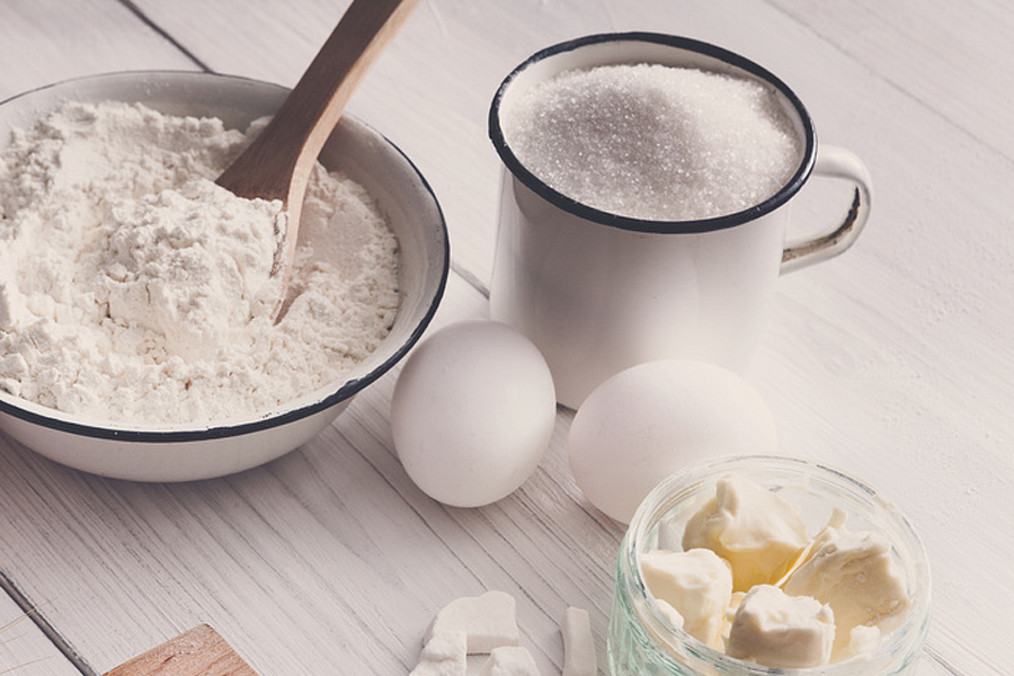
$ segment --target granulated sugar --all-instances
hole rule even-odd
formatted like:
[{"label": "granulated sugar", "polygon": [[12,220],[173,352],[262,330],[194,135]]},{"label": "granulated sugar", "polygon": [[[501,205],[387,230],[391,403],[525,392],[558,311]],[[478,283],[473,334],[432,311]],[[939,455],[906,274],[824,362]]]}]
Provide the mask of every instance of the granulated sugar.
[{"label": "granulated sugar", "polygon": [[276,325],[269,315],[281,288],[270,272],[285,220],[281,202],[240,199],[212,182],[255,134],[225,129],[219,120],[165,116],[139,105],[74,103],[66,106],[31,129],[17,131],[0,155],[0,387],[22,398],[88,418],[132,424],[202,423],[259,414],[338,379],[371,352],[388,333],[399,304],[397,285],[397,242],[366,192],[351,180],[318,167],[309,186],[293,277],[294,300]]},{"label": "granulated sugar", "polygon": [[769,89],[759,82],[691,69],[641,64],[608,66],[568,71],[532,88],[501,114],[506,141],[523,165],[551,187],[573,199],[606,212],[650,220],[692,220],[732,214],[759,203],[776,193],[790,178],[799,164],[801,150],[788,118]]}]

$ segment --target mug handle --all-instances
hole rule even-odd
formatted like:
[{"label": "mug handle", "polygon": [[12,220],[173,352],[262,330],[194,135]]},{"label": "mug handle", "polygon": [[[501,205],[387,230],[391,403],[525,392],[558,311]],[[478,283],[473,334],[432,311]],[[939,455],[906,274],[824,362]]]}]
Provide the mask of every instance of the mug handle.
[{"label": "mug handle", "polygon": [[841,254],[853,244],[865,225],[870,213],[872,186],[870,174],[861,160],[851,151],[837,146],[821,145],[818,150],[812,175],[843,179],[853,182],[855,187],[853,200],[843,222],[834,228],[806,239],[788,242],[783,251],[780,274],[794,271]]}]

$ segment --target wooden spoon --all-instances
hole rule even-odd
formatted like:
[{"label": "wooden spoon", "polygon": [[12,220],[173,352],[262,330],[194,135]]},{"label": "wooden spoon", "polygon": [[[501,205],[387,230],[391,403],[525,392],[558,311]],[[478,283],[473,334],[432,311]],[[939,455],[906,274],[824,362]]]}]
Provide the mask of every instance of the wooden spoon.
[{"label": "wooden spoon", "polygon": [[362,77],[420,0],[353,0],[336,27],[271,121],[253,142],[218,178],[216,183],[241,197],[283,201],[288,213],[286,228],[274,260],[272,275],[281,275],[282,291],[272,314],[277,317],[286,295],[300,222],[301,209],[309,176],[322,147],[339,121],[345,106]]}]

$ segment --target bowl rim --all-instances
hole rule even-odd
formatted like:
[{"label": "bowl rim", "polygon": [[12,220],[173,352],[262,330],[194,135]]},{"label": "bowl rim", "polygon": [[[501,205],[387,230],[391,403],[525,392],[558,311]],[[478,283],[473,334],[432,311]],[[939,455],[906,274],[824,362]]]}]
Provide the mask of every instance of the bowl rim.
[{"label": "bowl rim", "polygon": [[[404,151],[378,130],[351,114],[345,113],[343,117],[362,127],[401,157],[416,176],[435,209],[442,241],[441,267],[435,291],[419,322],[414,326],[405,340],[388,356],[360,377],[343,380],[339,388],[330,394],[295,408],[232,424],[212,424],[200,426],[177,425],[147,429],[108,422],[89,423],[75,420],[72,415],[21,398],[0,389],[0,414],[6,414],[30,423],[65,433],[99,439],[150,444],[165,444],[237,437],[285,425],[306,418],[347,400],[386,373],[417,343],[435,315],[444,294],[450,270],[450,247],[446,219],[434,190],[418,167]],[[112,71],[69,78],[24,91],[0,101],[0,106],[59,87],[90,81],[158,77],[200,80],[218,79],[289,91],[289,87],[245,76],[202,71],[155,69]]]}]

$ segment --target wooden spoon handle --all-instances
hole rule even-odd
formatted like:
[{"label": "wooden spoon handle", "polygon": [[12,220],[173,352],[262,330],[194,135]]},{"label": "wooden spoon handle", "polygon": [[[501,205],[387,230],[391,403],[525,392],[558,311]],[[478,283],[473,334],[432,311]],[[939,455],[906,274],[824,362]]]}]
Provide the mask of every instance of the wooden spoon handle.
[{"label": "wooden spoon handle", "polygon": [[294,257],[305,190],[315,162],[324,144],[339,121],[345,106],[362,77],[420,0],[353,0],[336,27],[271,121],[254,141],[217,179],[216,183],[241,197],[283,200],[288,212],[287,222],[271,273],[281,279],[283,292],[271,314],[277,318],[283,307]]},{"label": "wooden spoon handle", "polygon": [[310,171],[323,145],[338,122],[349,98],[366,71],[406,19],[419,0],[354,0],[271,122],[237,160],[218,178],[217,183],[242,197],[284,200],[288,208],[299,208]]}]

